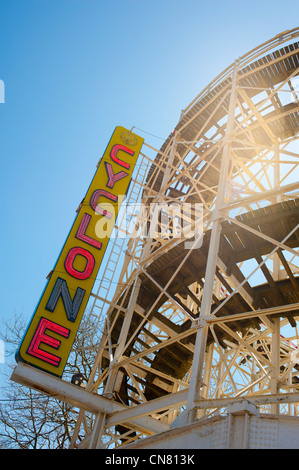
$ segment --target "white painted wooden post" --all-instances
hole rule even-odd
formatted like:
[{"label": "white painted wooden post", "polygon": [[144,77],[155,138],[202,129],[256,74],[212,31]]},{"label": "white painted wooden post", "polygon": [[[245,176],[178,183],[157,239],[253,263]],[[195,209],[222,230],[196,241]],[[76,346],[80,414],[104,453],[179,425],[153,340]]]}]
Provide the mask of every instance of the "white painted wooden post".
[{"label": "white painted wooden post", "polygon": [[229,110],[221,164],[218,190],[215,210],[213,216],[213,226],[211,235],[202,300],[195,346],[193,364],[190,378],[187,405],[188,421],[191,422],[195,420],[196,411],[194,404],[196,400],[200,399],[200,389],[202,382],[203,367],[208,333],[208,327],[206,320],[209,316],[211,312],[211,308],[213,291],[215,274],[219,247],[221,227],[221,216],[220,209],[223,205],[225,200],[227,181],[230,159],[230,138],[233,128],[236,103],[237,78],[238,68],[238,61],[235,61],[232,77],[232,83]]}]

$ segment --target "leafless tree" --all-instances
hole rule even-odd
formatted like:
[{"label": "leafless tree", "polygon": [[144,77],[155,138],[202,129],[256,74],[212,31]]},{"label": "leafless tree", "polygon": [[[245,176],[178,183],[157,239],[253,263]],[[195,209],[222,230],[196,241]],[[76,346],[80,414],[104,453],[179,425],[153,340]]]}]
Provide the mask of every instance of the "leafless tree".
[{"label": "leafless tree", "polygon": [[[6,375],[2,381],[0,403],[0,449],[20,448],[25,449],[57,449],[68,448],[77,418],[78,410],[63,402],[34,390],[11,381],[10,377],[12,370],[16,365],[14,358],[15,353],[25,330],[24,318],[16,315],[10,322],[6,322],[0,330],[0,337],[5,345]],[[77,373],[81,373],[86,380],[89,374],[92,357],[95,353],[89,342],[89,335],[81,332],[77,336],[74,346],[74,350],[71,354],[62,379],[70,381],[72,376]]]}]

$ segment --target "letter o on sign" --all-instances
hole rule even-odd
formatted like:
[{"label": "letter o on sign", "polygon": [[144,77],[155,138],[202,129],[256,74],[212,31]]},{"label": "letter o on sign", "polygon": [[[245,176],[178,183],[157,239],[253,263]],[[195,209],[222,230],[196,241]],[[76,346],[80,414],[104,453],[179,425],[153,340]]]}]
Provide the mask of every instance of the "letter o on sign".
[{"label": "letter o on sign", "polygon": [[[81,280],[88,279],[91,275],[95,264],[95,260],[93,256],[90,252],[85,249],[78,247],[73,247],[68,253],[67,257],[65,261],[65,269],[71,276]],[[72,266],[77,255],[83,256],[86,260],[86,265],[83,271],[79,271]]]}]

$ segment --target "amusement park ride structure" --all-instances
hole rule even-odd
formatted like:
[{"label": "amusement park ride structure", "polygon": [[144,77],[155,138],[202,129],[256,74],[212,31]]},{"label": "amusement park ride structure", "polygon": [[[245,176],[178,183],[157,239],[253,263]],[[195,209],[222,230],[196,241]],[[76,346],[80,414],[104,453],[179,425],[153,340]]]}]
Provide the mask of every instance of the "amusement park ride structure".
[{"label": "amusement park ride structure", "polygon": [[[86,448],[133,448],[154,438],[156,446],[162,436],[205,424],[216,423],[242,402],[248,415],[257,418],[256,411],[249,412],[251,406],[264,416],[281,416],[299,420],[299,339],[297,327],[299,308],[298,248],[299,244],[298,148],[299,128],[299,28],[282,33],[238,59],[206,87],[182,112],[178,124],[159,150],[144,141],[127,197],[129,208],[122,221],[120,214],[101,270],[86,309],[84,325],[96,354],[84,387],[80,387],[19,361],[11,379],[68,402],[79,409],[71,447]],[[158,219],[160,230],[150,231],[152,208],[157,206],[166,208],[184,207],[175,218],[164,214],[169,230],[161,230],[162,218]],[[189,228],[194,229],[196,222],[195,209],[201,205],[201,231],[179,231],[180,237],[173,235],[175,221],[180,228],[184,219],[188,219]],[[125,218],[130,227],[129,236],[123,235]]]}]

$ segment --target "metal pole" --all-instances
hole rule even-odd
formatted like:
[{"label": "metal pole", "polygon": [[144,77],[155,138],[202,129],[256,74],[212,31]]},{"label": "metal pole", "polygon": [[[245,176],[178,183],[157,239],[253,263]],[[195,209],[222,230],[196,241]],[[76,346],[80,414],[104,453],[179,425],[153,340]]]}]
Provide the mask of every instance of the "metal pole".
[{"label": "metal pole", "polygon": [[[280,318],[273,318],[272,345],[271,356],[271,360],[273,364],[273,370],[271,380],[271,394],[275,394],[279,393],[280,362]],[[279,144],[280,143],[276,142],[274,152],[274,186],[275,188],[279,187],[280,181],[280,166],[279,161],[280,155],[279,148]],[[278,256],[276,252],[273,257],[273,277],[275,281],[279,279],[280,261]],[[271,413],[278,414],[280,408],[278,403],[273,403],[275,404],[271,404]],[[275,197],[277,203],[281,202],[281,194]]]},{"label": "metal pole", "polygon": [[[280,185],[280,165],[279,161],[280,157],[279,144],[278,142],[275,143],[274,154],[274,189],[278,189]],[[274,280],[279,280],[280,261],[277,253],[275,253],[273,259],[273,274]],[[276,202],[279,203],[283,200],[282,199],[281,195],[277,195],[276,198]]]},{"label": "metal pole", "polygon": [[[275,394],[279,393],[279,385],[280,363],[280,317],[273,319],[272,345],[271,357],[271,361],[273,365],[273,371],[271,375],[271,394]],[[271,413],[275,414],[279,414],[279,404],[274,402],[271,406]]]},{"label": "metal pole", "polygon": [[236,61],[233,69],[231,93],[226,131],[224,139],[223,153],[222,157],[218,190],[216,204],[213,216],[213,225],[211,235],[205,278],[200,314],[197,326],[197,331],[193,362],[189,385],[189,389],[186,409],[188,422],[194,421],[196,413],[195,402],[201,398],[199,392],[202,384],[202,380],[204,360],[207,341],[208,327],[206,320],[209,316],[211,312],[211,308],[215,274],[218,255],[221,227],[221,218],[220,207],[224,205],[226,192],[226,186],[230,160],[230,150],[231,144],[230,139],[234,124],[234,119],[236,103],[237,78],[238,68],[238,61]]}]

